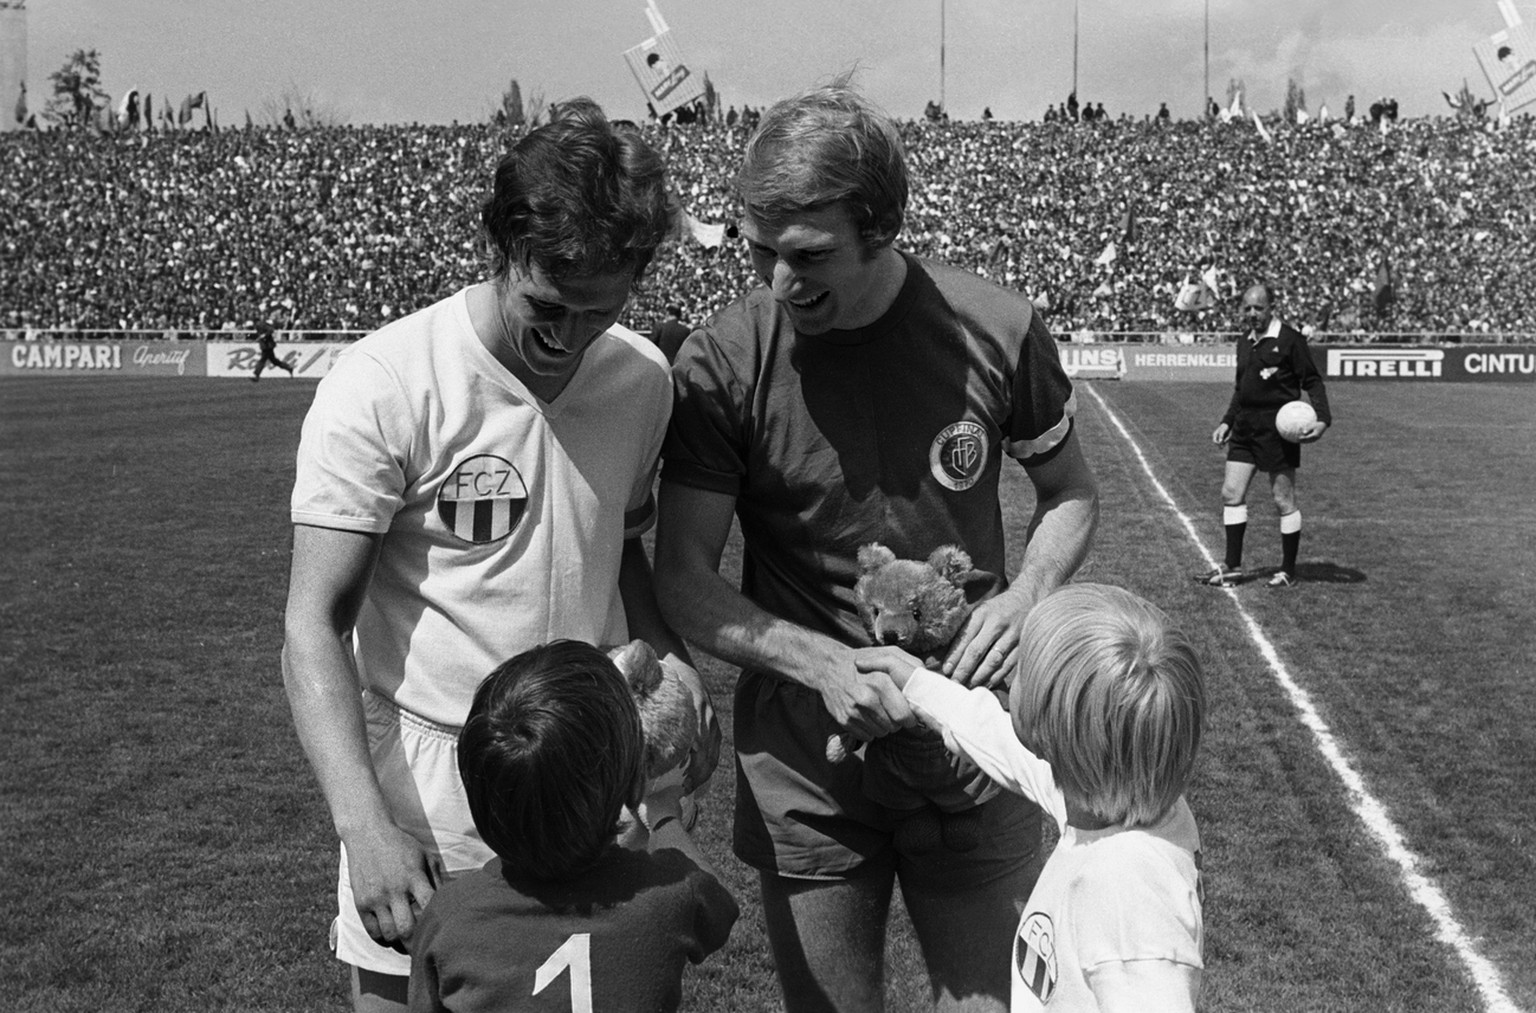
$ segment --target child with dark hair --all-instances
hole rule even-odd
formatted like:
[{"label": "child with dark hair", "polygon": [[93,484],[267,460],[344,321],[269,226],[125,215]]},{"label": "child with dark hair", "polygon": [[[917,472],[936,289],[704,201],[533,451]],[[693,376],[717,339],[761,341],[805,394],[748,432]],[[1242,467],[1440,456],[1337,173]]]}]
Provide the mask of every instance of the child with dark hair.
[{"label": "child with dark hair", "polygon": [[[684,960],[697,964],[725,943],[740,910],[688,836],[681,820],[682,767],[646,784],[641,718],[627,682],[603,651],[578,641],[558,641],[522,653],[498,667],[478,688],[459,740],[458,763],[474,825],[497,857],[439,889],[423,912],[411,946],[410,1010],[670,1011],[679,1008]],[[621,848],[616,840],[624,807],[633,806],[649,835],[641,847]]]}]

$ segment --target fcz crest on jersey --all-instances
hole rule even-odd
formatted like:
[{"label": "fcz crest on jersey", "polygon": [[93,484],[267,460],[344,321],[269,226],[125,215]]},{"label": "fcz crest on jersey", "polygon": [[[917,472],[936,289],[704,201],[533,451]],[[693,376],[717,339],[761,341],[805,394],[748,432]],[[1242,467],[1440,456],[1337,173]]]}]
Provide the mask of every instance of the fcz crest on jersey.
[{"label": "fcz crest on jersey", "polygon": [[496,455],[476,455],[459,463],[443,483],[437,495],[438,516],[459,540],[476,544],[491,543],[505,538],[516,528],[526,509],[528,493],[522,476],[510,462]]},{"label": "fcz crest on jersey", "polygon": [[1043,1005],[1048,1003],[1057,985],[1059,970],[1054,945],[1054,928],[1050,916],[1035,910],[1019,926],[1014,944],[1014,961],[1017,978]]},{"label": "fcz crest on jersey", "polygon": [[960,421],[947,426],[931,442],[929,454],[930,470],[936,480],[952,491],[963,491],[973,486],[979,479],[989,455],[989,446],[986,430],[978,423],[971,421]]}]

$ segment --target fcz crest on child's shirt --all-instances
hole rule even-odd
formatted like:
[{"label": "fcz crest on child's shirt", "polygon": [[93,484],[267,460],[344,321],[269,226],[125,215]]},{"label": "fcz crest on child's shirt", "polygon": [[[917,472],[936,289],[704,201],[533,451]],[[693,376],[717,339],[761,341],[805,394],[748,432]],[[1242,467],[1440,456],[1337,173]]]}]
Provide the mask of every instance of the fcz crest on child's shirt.
[{"label": "fcz crest on child's shirt", "polygon": [[495,542],[507,537],[517,526],[526,508],[528,492],[522,476],[510,462],[496,455],[483,454],[471,457],[457,464],[439,489],[437,497],[437,514],[459,540],[477,544]]},{"label": "fcz crest on child's shirt", "polygon": [[979,480],[989,453],[989,448],[986,430],[978,423],[971,421],[960,421],[947,426],[931,442],[929,454],[930,470],[936,480],[952,491],[963,491],[970,488]]},{"label": "fcz crest on child's shirt", "polygon": [[1055,952],[1053,923],[1047,914],[1037,911],[1029,914],[1019,926],[1014,945],[1014,962],[1018,980],[1043,1004],[1048,1003],[1055,989],[1058,978],[1058,963]]}]

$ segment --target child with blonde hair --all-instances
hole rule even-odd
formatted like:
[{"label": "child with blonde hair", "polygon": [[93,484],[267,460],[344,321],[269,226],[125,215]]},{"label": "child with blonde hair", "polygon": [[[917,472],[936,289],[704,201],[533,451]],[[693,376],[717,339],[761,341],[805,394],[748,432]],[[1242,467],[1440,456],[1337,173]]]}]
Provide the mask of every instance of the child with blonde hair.
[{"label": "child with blonde hair", "polygon": [[1010,717],[985,688],[968,689],[924,668],[898,648],[872,648],[860,653],[860,669],[888,673],[921,719],[1001,785],[1031,798],[1056,820],[1061,836],[1022,912],[1012,947],[1012,1011],[1194,1011],[1201,983],[1203,930],[1200,847],[1195,820],[1184,796],[1200,741],[1205,707],[1202,667],[1189,640],[1154,606],[1124,589],[1087,583],[1063,586],[1032,608],[1022,630],[1021,659],[1010,692]]}]

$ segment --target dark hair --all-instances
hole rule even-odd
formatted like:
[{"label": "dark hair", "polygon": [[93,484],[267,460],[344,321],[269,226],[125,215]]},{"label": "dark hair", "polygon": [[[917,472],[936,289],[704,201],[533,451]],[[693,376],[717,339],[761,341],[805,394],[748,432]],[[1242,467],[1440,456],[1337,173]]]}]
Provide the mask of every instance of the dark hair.
[{"label": "dark hair", "polygon": [[748,214],[763,225],[775,228],[796,214],[844,205],[867,251],[893,243],[903,223],[908,194],[908,179],[902,142],[894,123],[841,80],[777,103],[767,111],[748,142],[735,185]]},{"label": "dark hair", "polygon": [[632,271],[638,283],[659,245],[675,231],[678,203],[667,187],[665,163],[636,130],[616,128],[593,101],[583,96],[558,105],[551,122],[528,133],[500,160],[495,173],[493,194],[480,209],[483,232],[491,253],[493,277],[502,278],[514,263],[525,269],[535,265],[551,279]]},{"label": "dark hair", "polygon": [[638,710],[625,679],[603,652],[588,644],[564,639],[523,652],[499,666],[478,687],[459,739],[458,763],[475,827],[512,876],[542,881],[569,879],[589,869],[615,837],[622,808],[638,801],[643,785],[644,740]]}]

